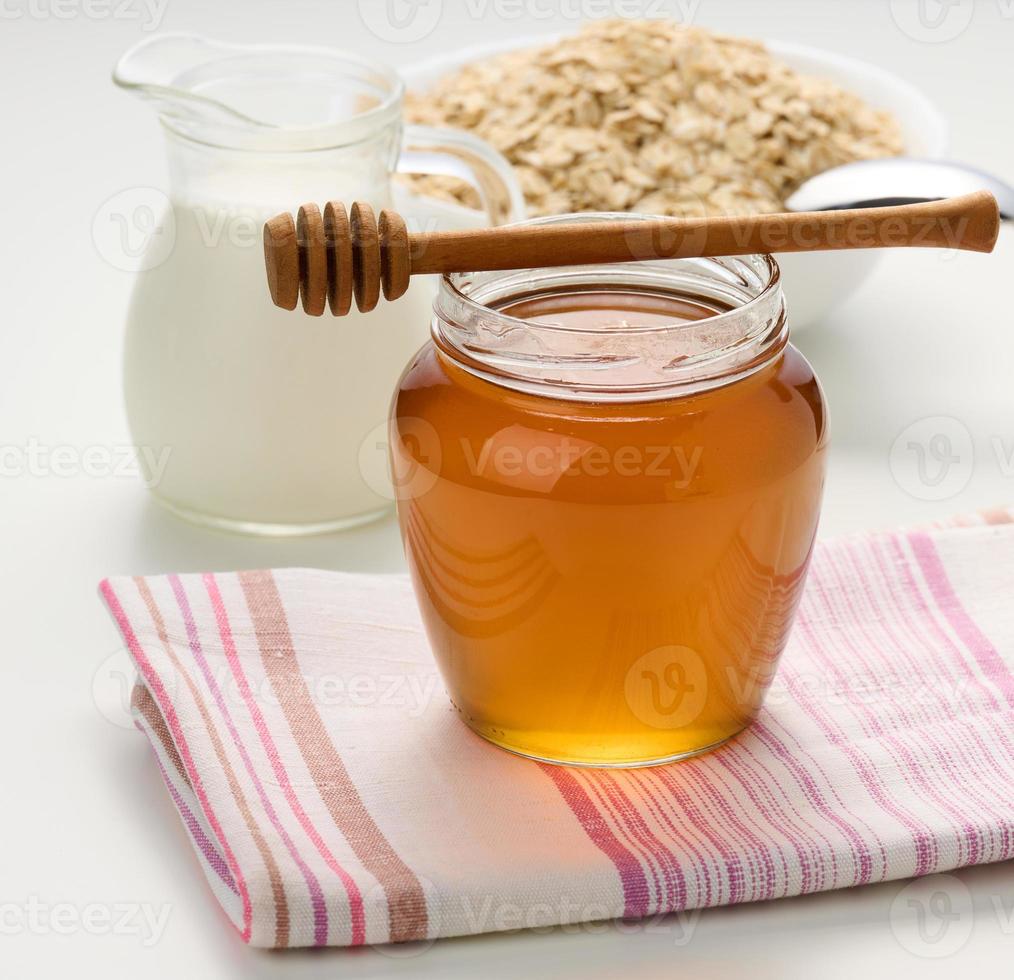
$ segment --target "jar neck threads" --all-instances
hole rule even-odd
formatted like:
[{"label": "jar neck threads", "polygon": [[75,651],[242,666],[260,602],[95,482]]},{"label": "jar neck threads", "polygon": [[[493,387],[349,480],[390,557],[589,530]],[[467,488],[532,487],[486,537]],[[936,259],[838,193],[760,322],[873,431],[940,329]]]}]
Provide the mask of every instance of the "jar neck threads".
[{"label": "jar neck threads", "polygon": [[[767,254],[735,257],[653,260],[624,264],[458,274],[444,277],[434,306],[433,335],[438,349],[467,371],[499,385],[547,397],[593,401],[645,401],[687,395],[732,382],[770,363],[788,343],[785,309],[777,264]],[[637,216],[590,214],[553,217],[538,222],[623,219]],[[595,314],[595,302],[601,297],[604,309]]]}]

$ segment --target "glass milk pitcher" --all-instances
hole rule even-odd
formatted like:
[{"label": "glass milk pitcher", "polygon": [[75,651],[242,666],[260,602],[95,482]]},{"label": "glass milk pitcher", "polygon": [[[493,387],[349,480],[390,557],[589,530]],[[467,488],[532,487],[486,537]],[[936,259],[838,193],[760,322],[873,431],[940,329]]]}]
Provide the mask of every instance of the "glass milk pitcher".
[{"label": "glass milk pitcher", "polygon": [[[395,206],[417,227],[463,227],[523,218],[522,196],[506,161],[486,144],[466,134],[402,125],[403,84],[395,72],[339,51],[296,47],[227,45],[188,35],[162,35],[132,48],[115,67],[114,81],[153,103],[162,124],[169,159],[170,203],[149,241],[132,296],[125,338],[125,398],[131,433],[141,459],[160,459],[163,470],[144,474],[160,502],[190,520],[235,530],[273,534],[317,533],[362,523],[383,514],[392,504],[385,465],[386,414],[397,379],[408,359],[426,340],[433,285],[415,280],[405,296],[369,314],[319,318],[277,310],[269,301],[263,267],[262,226],[265,219],[300,202],[366,201],[376,209]],[[487,214],[394,193],[394,172],[441,173],[467,180],[479,194]]]}]

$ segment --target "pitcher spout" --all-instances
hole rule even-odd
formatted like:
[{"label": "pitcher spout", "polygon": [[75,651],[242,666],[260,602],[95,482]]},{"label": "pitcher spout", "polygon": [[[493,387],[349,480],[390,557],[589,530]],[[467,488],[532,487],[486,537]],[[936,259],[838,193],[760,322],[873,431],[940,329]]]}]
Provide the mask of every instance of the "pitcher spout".
[{"label": "pitcher spout", "polygon": [[249,149],[300,150],[326,148],[358,141],[369,133],[399,118],[403,86],[395,72],[343,52],[300,46],[227,44],[192,34],[172,33],[149,37],[126,52],[114,68],[113,82],[153,104],[165,124],[178,133],[212,145]]},{"label": "pitcher spout", "polygon": [[270,125],[251,117],[222,101],[200,92],[200,77],[209,67],[237,53],[234,46],[223,44],[195,35],[180,33],[168,33],[145,39],[128,50],[115,65],[112,78],[116,85],[154,104],[160,115],[181,123],[227,125],[256,129]]}]

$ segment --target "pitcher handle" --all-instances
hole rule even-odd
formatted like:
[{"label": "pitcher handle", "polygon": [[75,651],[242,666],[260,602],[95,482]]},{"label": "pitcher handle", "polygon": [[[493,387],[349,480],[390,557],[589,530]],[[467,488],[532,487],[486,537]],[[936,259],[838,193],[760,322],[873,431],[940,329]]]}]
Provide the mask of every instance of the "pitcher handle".
[{"label": "pitcher handle", "polygon": [[401,154],[395,169],[399,173],[451,176],[467,182],[477,193],[492,226],[523,220],[526,216],[524,198],[519,184],[509,162],[486,142],[463,131],[414,125],[404,125]]}]

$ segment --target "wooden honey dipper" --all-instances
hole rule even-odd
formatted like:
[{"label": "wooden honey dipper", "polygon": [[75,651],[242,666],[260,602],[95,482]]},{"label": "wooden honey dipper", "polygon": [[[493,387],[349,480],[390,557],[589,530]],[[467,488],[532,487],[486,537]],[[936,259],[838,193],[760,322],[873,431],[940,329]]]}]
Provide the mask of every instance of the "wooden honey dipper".
[{"label": "wooden honey dipper", "polygon": [[382,295],[392,301],[406,293],[411,275],[534,268],[694,257],[884,247],[932,247],[991,252],[997,239],[1000,217],[996,199],[988,191],[918,204],[859,209],[725,217],[592,221],[410,234],[401,215],[383,209],[378,220],[369,204],[354,203],[348,215],[340,202],[329,202],[322,213],[314,203],[300,206],[296,220],[287,212],[268,220],[263,231],[266,268],[272,302],[291,311],[300,299],[305,313],[321,316],[327,303],[335,316],[348,314],[354,296],[360,312],[373,311]]}]

